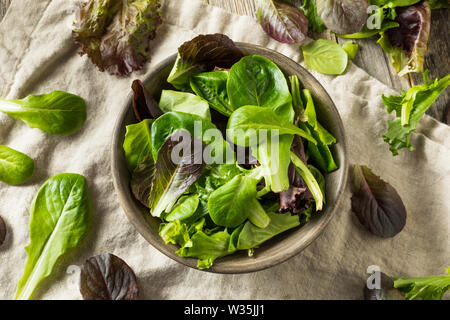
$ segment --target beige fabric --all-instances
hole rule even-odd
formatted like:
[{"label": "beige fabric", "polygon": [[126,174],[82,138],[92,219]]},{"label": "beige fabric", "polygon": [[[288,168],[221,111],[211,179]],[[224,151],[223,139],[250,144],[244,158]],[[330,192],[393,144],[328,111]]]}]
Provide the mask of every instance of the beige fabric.
[{"label": "beige fabric", "polygon": [[252,18],[230,14],[218,8],[208,6],[194,0],[166,0],[162,9],[165,22],[152,44],[152,58],[143,71],[134,73],[132,77],[120,78],[99,72],[87,58],[78,56],[71,36],[74,2],[63,0],[42,0],[28,1],[14,0],[0,27],[0,96],[8,98],[21,98],[28,94],[64,90],[81,95],[88,102],[88,119],[82,130],[71,136],[56,137],[28,127],[21,122],[0,113],[0,143],[24,152],[35,159],[36,171],[31,180],[20,186],[10,186],[0,183],[0,215],[5,219],[9,233],[6,242],[0,249],[0,298],[9,299],[13,297],[16,284],[22,274],[26,258],[24,247],[29,241],[28,227],[30,202],[42,183],[53,175],[64,172],[76,172],[86,176],[95,202],[94,223],[84,244],[61,260],[55,272],[37,291],[35,299],[80,299],[77,273],[66,273],[69,264],[80,264],[88,257],[109,251],[123,258],[136,272],[141,290],[141,299],[359,299],[367,276],[366,269],[369,265],[379,265],[387,274],[414,276],[440,274],[450,263],[449,229],[450,217],[450,128],[426,116],[411,140],[418,150],[411,152],[402,151],[398,157],[393,157],[380,136],[386,131],[388,117],[380,100],[382,93],[393,93],[390,89],[352,64],[345,75],[335,77],[321,75],[313,72],[332,97],[344,121],[351,163],[366,164],[395,187],[404,200],[408,213],[407,225],[403,231],[392,239],[381,239],[371,235],[356,223],[350,208],[350,191],[346,191],[341,207],[321,237],[299,255],[280,265],[261,272],[241,275],[217,275],[187,268],[165,257],[145,241],[129,223],[116,198],[110,173],[110,147],[113,125],[130,89],[133,78],[144,78],[154,65],[175,51],[180,44],[198,34],[219,32],[227,34],[234,40],[254,43],[277,50],[299,62],[300,57],[298,47],[281,44],[267,37]]}]

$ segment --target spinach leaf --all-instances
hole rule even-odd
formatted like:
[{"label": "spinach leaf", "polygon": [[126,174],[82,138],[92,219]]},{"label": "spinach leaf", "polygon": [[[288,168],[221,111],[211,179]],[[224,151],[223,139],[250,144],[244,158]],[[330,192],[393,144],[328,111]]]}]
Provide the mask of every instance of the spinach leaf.
[{"label": "spinach leaf", "polygon": [[258,0],[256,3],[257,6],[256,13],[257,18],[263,29],[269,36],[280,42],[292,44],[293,43],[299,43],[305,40],[308,30],[308,20],[303,13],[303,12],[295,7],[274,1],[270,0]]},{"label": "spinach leaf", "polygon": [[292,106],[292,100],[285,76],[275,63],[261,56],[255,55],[253,56],[246,56],[232,66],[229,72],[229,78],[227,84],[227,90],[230,101],[234,109],[248,105],[266,107],[271,109],[281,118],[292,123],[294,118],[294,112]]},{"label": "spinach leaf", "polygon": [[411,278],[393,278],[394,282],[394,287],[398,289],[402,292],[406,294],[405,298],[409,300],[420,298],[423,300],[442,300],[444,295],[450,288],[450,267],[446,268],[447,274],[434,276]]},{"label": "spinach leaf", "polygon": [[348,56],[344,49],[335,42],[330,40],[323,39],[319,39],[307,45],[302,46],[303,54],[306,66],[309,68],[324,74],[335,75],[340,75],[345,71],[348,63]]},{"label": "spinach leaf", "polygon": [[215,66],[219,67],[228,68],[244,56],[242,52],[237,48],[232,40],[225,35],[221,34],[209,34],[207,35],[200,35],[182,44],[178,49],[178,55],[167,81],[173,85],[176,89],[185,89],[189,88],[190,79],[193,75],[207,71],[211,71]]},{"label": "spinach leaf", "polygon": [[279,214],[268,212],[268,215],[270,219],[270,222],[266,228],[260,228],[256,226],[249,221],[246,222],[241,232],[240,232],[237,244],[237,249],[242,250],[254,248],[260,245],[269,239],[285,231],[300,225],[299,217],[283,214]]},{"label": "spinach leaf", "polygon": [[181,221],[177,219],[167,223],[161,223],[159,229],[159,234],[166,244],[170,243],[177,244],[181,247],[192,247],[192,242],[189,235],[188,229],[186,224],[181,222]]},{"label": "spinach leaf", "polygon": [[324,194],[321,188],[314,175],[304,163],[295,153],[291,151],[291,161],[295,166],[299,174],[300,174],[307,185],[315,200],[316,208],[317,211],[321,211],[323,208],[324,198]]},{"label": "spinach leaf", "polygon": [[120,258],[112,254],[107,253],[95,256],[88,259],[84,262],[81,268],[80,279],[80,292],[84,300],[136,300],[139,292],[135,274],[133,270]]},{"label": "spinach leaf", "polygon": [[170,213],[165,216],[165,220],[170,222],[178,219],[183,220],[189,219],[196,211],[199,205],[199,196],[196,194],[186,196],[182,196],[177,202],[175,206]]},{"label": "spinach leaf", "polygon": [[353,195],[351,199],[352,208],[362,225],[372,233],[380,237],[386,238],[395,236],[403,229],[406,223],[406,219],[407,215],[405,207],[400,197],[395,189],[389,184],[384,181],[374,174],[368,167],[364,166],[355,165],[352,172],[353,188]]},{"label": "spinach leaf", "polygon": [[228,97],[227,90],[228,71],[215,71],[213,72],[208,72],[202,73],[192,76],[190,83],[191,89],[199,96],[208,101],[211,107],[222,114],[226,116],[230,116],[235,109],[231,105]]},{"label": "spinach leaf", "polygon": [[[164,143],[159,151],[157,160],[155,164],[155,173],[149,198],[149,205],[152,216],[160,217],[163,212],[170,212],[178,197],[188,190],[189,187],[200,177],[205,166],[202,156],[204,147],[201,141],[197,141],[193,138],[187,139],[182,139],[182,142],[175,141],[175,137],[171,136]],[[183,153],[176,164],[172,158],[172,153],[175,148],[179,148]],[[196,143],[200,143],[201,148],[192,148]],[[200,163],[197,159],[201,159]]]},{"label": "spinach leaf", "polygon": [[211,120],[208,102],[200,97],[190,93],[170,90],[162,90],[159,106],[164,112],[169,112],[174,111],[197,115],[201,117],[206,119]]},{"label": "spinach leaf", "polygon": [[85,178],[79,174],[66,173],[55,176],[44,183],[33,200],[29,227],[30,233],[30,243],[26,248],[28,258],[23,276],[18,283],[15,299],[23,300],[31,298],[36,288],[44,279],[50,275],[58,258],[72,248],[76,247],[87,232],[91,223],[92,209]]},{"label": "spinach leaf", "polygon": [[251,201],[256,198],[256,190],[257,180],[243,175],[238,175],[228,182],[211,193],[208,203],[208,208],[211,219],[217,225],[232,228],[236,227],[245,221],[249,214],[248,206]]},{"label": "spinach leaf", "polygon": [[343,34],[355,33],[359,31],[367,21],[367,10],[369,5],[368,0],[316,0],[318,14],[327,28],[336,33]]},{"label": "spinach leaf", "polygon": [[199,231],[193,235],[191,239],[192,243],[192,247],[184,247],[177,251],[177,254],[182,257],[194,257],[198,258],[197,268],[204,269],[208,268],[212,266],[214,260],[218,258],[229,254],[233,252],[229,250],[231,248],[229,247],[231,236],[227,231],[221,231],[208,235],[204,231]]},{"label": "spinach leaf", "polygon": [[397,155],[399,150],[403,148],[407,148],[412,151],[414,148],[410,143],[411,135],[423,115],[444,90],[450,85],[450,73],[441,79],[429,80],[427,76],[428,72],[424,72],[424,84],[415,86],[402,93],[400,96],[391,96],[387,97],[383,95],[382,99],[389,113],[395,110],[396,115],[401,118],[388,122],[388,131],[383,136],[384,141],[390,145],[389,148],[393,155]]},{"label": "spinach leaf", "polygon": [[[210,129],[216,129],[216,126],[210,121],[197,115],[180,112],[168,112],[154,121],[151,130],[152,152],[154,159],[157,159],[158,153],[159,150],[169,136],[170,136],[175,132],[179,130],[184,130],[188,132],[196,139],[202,140],[207,144],[212,143],[223,144],[225,143],[220,132],[217,133],[222,137],[219,142],[212,137],[205,135],[205,132]],[[194,130],[196,121],[199,126],[201,123],[201,130]]]},{"label": "spinach leaf", "polygon": [[82,127],[86,119],[86,103],[82,98],[76,95],[61,91],[54,91],[50,93],[39,95],[30,95],[22,99],[16,100],[10,100],[0,99],[0,112],[3,112],[15,118],[23,121],[32,128],[37,128],[48,133],[55,135],[65,135],[74,133]]},{"label": "spinach leaf", "polygon": [[4,182],[11,185],[15,185],[20,184],[24,182],[31,177],[34,171],[34,162],[31,158],[24,154],[20,152],[3,145],[0,145],[0,181]]},{"label": "spinach leaf", "polygon": [[163,22],[160,16],[160,0],[132,0],[128,1],[112,0],[91,0],[81,3],[75,17],[73,35],[75,42],[80,46],[79,53],[88,55],[92,62],[102,71],[107,70],[110,74],[127,75],[133,71],[141,69],[149,54],[149,40],[155,39],[157,26]]},{"label": "spinach leaf", "polygon": [[132,192],[135,198],[143,204],[144,206],[149,207],[149,197],[154,176],[155,164],[151,155],[149,155],[140,163],[136,167],[132,174],[131,182],[130,183]]},{"label": "spinach leaf", "polygon": [[235,144],[241,146],[247,146],[265,142],[257,140],[263,140],[264,136],[259,134],[261,130],[265,131],[266,135],[275,134],[276,130],[279,135],[283,135],[287,134],[292,135],[298,135],[316,144],[316,140],[308,133],[294,125],[289,121],[284,118],[278,116],[276,112],[269,108],[263,108],[256,106],[245,106],[235,110],[229,119],[227,127],[227,137]]},{"label": "spinach leaf", "polygon": [[143,161],[147,156],[152,157],[151,150],[152,152],[151,128],[152,122],[153,124],[153,119],[146,119],[136,124],[131,124],[126,127],[126,132],[123,145],[127,166],[130,172],[132,172],[136,169],[137,165]]}]

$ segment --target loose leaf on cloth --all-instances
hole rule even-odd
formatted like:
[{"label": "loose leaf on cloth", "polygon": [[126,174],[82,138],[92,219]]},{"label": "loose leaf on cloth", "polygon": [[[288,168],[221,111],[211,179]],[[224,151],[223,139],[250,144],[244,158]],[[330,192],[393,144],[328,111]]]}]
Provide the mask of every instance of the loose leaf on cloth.
[{"label": "loose leaf on cloth", "polygon": [[11,185],[15,185],[20,184],[24,182],[31,177],[34,171],[34,162],[31,158],[24,154],[20,152],[3,145],[0,145],[0,181],[4,182]]},{"label": "loose leaf on cloth", "polygon": [[424,72],[424,84],[415,86],[405,91],[399,96],[382,96],[383,103],[387,107],[387,111],[390,113],[395,110],[397,117],[400,118],[393,121],[388,121],[388,130],[383,136],[384,141],[389,144],[389,148],[394,155],[398,155],[398,149],[407,148],[412,151],[414,148],[410,142],[412,132],[415,131],[417,124],[428,109],[439,96],[450,84],[450,73],[441,79],[429,80],[427,76],[428,72]]},{"label": "loose leaf on cloth", "polygon": [[142,82],[139,80],[134,80],[132,84],[133,95],[132,104],[135,115],[138,121],[142,121],[145,119],[157,118],[163,114],[162,110],[159,107],[155,100],[150,96]]},{"label": "loose leaf on cloth", "polygon": [[423,300],[442,300],[444,295],[450,288],[450,267],[447,267],[447,275],[430,276],[426,277],[406,278],[393,278],[394,282],[394,287],[398,289],[405,294],[405,298],[409,300],[420,298]]},{"label": "loose leaf on cloth", "polygon": [[144,206],[149,207],[149,197],[153,180],[155,167],[153,159],[151,155],[148,155],[143,161],[137,165],[132,174],[131,182],[130,183],[132,192],[135,198],[143,204]]},{"label": "loose leaf on cloth", "polygon": [[107,70],[110,74],[121,75],[127,75],[133,71],[141,69],[148,56],[150,47],[149,43],[155,36],[157,26],[162,23],[159,10],[160,6],[160,0],[132,0],[128,1],[112,0],[91,0],[81,4],[76,14],[73,26],[73,38],[80,47],[79,51],[80,55],[87,54],[93,63],[102,71]]},{"label": "loose leaf on cloth", "polygon": [[350,60],[354,59],[358,51],[359,46],[358,45],[358,44],[352,41],[346,41],[342,46],[342,47],[347,54],[349,59]]},{"label": "loose leaf on cloth", "polygon": [[268,35],[279,42],[291,44],[294,43],[300,43],[305,41],[308,30],[308,20],[305,16],[302,11],[292,6],[271,0],[257,0],[256,3],[257,6],[256,13],[257,18],[263,29]]},{"label": "loose leaf on cloth", "polygon": [[257,55],[243,57],[239,62],[234,64],[229,72],[229,78],[227,84],[227,90],[231,105],[236,109],[248,105],[266,107],[272,109],[280,117],[292,123],[294,118],[294,111],[292,107],[292,100],[285,76],[275,63],[264,57]]},{"label": "loose leaf on cloth", "polygon": [[6,236],[7,232],[6,225],[2,217],[0,217],[0,246],[4,243]]},{"label": "loose leaf on cloth", "polygon": [[237,48],[232,40],[225,35],[221,34],[209,34],[207,35],[200,35],[182,44],[178,49],[178,55],[173,68],[167,80],[170,83],[177,89],[184,89],[189,88],[190,78],[196,74],[208,71],[212,71],[214,67],[229,68],[236,62],[240,60],[244,56],[240,49]]},{"label": "loose leaf on cloth", "polygon": [[138,164],[140,163],[148,156],[152,157],[152,153],[151,126],[153,122],[153,119],[146,119],[136,124],[132,124],[127,126],[123,146],[125,157],[129,171],[133,172]]},{"label": "loose leaf on cloth", "polygon": [[422,2],[413,6],[399,8],[396,10],[398,14],[395,20],[399,25],[399,27],[391,28],[386,31],[381,33],[381,38],[377,41],[380,45],[390,56],[392,64],[395,68],[400,76],[404,75],[411,72],[423,72],[424,57],[427,50],[427,44],[430,31],[431,11],[429,6],[426,2]]},{"label": "loose leaf on cloth", "polygon": [[351,34],[337,34],[338,37],[342,38],[357,39],[361,39],[371,37],[378,34],[382,33],[387,30],[392,28],[399,27],[399,23],[392,21],[383,21],[383,22],[379,29],[370,29],[365,25],[361,30],[361,31]]},{"label": "loose leaf on cloth", "polygon": [[382,180],[377,176],[373,174],[371,170],[365,166],[354,165],[352,173],[353,185],[353,195],[351,199],[352,209],[358,218],[361,224],[372,233],[380,237],[386,238],[395,236],[403,229],[406,223],[406,219],[407,215],[405,207],[400,197],[395,189],[390,185]]},{"label": "loose leaf on cloth", "polygon": [[32,128],[37,128],[48,133],[55,135],[65,135],[74,133],[82,127],[86,119],[86,103],[82,98],[76,95],[61,91],[54,91],[50,93],[39,95],[30,95],[22,99],[16,100],[10,100],[0,99],[0,112],[3,112],[15,118],[23,121]]},{"label": "loose leaf on cloth", "polygon": [[368,0],[316,0],[318,14],[327,28],[336,33],[341,34],[348,34],[358,32],[367,21],[367,16]]},{"label": "loose leaf on cloth", "polygon": [[85,178],[78,174],[64,173],[55,176],[44,183],[34,198],[31,208],[29,229],[30,233],[30,244],[25,248],[28,256],[23,276],[18,283],[15,299],[22,300],[30,299],[39,283],[51,274],[53,268],[59,257],[70,249],[76,247],[87,232],[91,223],[92,208]]},{"label": "loose leaf on cloth", "polygon": [[324,74],[337,75],[342,74],[346,69],[348,62],[348,56],[345,50],[334,41],[323,39],[319,39],[304,46],[302,46],[302,50],[306,66],[309,68]]},{"label": "loose leaf on cloth", "polygon": [[84,262],[81,268],[80,279],[80,292],[84,300],[136,300],[139,292],[135,274],[131,268],[120,258],[112,254],[107,253],[95,256],[88,259]]},{"label": "loose leaf on cloth", "polygon": [[[201,141],[197,141],[186,132],[180,142],[173,136],[169,137],[162,146],[159,151],[157,160],[155,164],[155,173],[149,198],[149,205],[152,216],[160,217],[163,212],[170,212],[178,197],[188,190],[188,189],[201,175],[205,166],[202,155],[203,155],[204,145]],[[180,157],[176,164],[173,160],[173,149],[183,151],[183,154],[176,154]],[[198,144],[202,148],[195,148]]]}]

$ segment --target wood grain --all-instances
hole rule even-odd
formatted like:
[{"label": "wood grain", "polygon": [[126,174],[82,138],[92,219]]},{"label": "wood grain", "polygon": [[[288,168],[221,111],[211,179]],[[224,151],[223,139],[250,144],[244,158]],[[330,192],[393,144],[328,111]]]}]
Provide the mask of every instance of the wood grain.
[{"label": "wood grain", "polygon": [[[397,75],[390,62],[389,58],[377,44],[374,38],[353,40],[359,44],[359,51],[353,62],[358,66],[383,83],[397,90],[404,90],[413,85],[423,83],[421,74],[412,74],[402,78]],[[450,27],[449,10],[433,10],[432,14],[431,33],[428,45],[429,49],[425,59],[425,69],[430,69],[430,77],[443,77],[450,72],[450,38],[449,33]],[[207,3],[224,9],[230,12],[237,13],[243,15],[255,16],[256,7],[255,0],[201,0]],[[450,93],[447,89],[426,113],[441,121],[445,122],[445,112],[450,109]],[[0,22],[5,14],[9,5],[12,0],[0,0]],[[345,39],[337,39],[325,32],[324,36],[336,40],[339,44],[349,40]]]}]

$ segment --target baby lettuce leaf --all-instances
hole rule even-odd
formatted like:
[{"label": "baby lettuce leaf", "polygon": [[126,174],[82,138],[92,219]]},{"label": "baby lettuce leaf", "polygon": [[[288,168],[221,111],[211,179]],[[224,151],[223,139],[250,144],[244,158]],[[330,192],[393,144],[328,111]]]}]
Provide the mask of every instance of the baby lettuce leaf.
[{"label": "baby lettuce leaf", "polygon": [[202,73],[192,76],[190,83],[191,89],[199,96],[208,101],[211,107],[225,116],[229,117],[235,109],[231,105],[228,97],[227,90],[228,71],[216,71],[212,72],[206,72]]},{"label": "baby lettuce leaf", "polygon": [[256,226],[249,221],[246,222],[241,232],[240,232],[237,244],[237,249],[242,250],[254,248],[260,245],[269,239],[285,231],[300,225],[299,217],[289,215],[267,212],[270,219],[270,222],[266,228],[260,228]]},{"label": "baby lettuce leaf", "polygon": [[189,219],[196,211],[199,205],[199,196],[196,194],[186,196],[182,196],[177,202],[175,206],[171,212],[165,217],[165,220],[170,222],[178,219],[183,220]]},{"label": "baby lettuce leaf", "polygon": [[256,187],[258,180],[242,175],[238,175],[228,182],[211,193],[208,203],[208,208],[211,219],[217,225],[231,228],[235,228],[242,223],[248,218],[249,212],[248,208],[253,199],[256,199]]},{"label": "baby lettuce leaf", "polygon": [[427,50],[427,46],[430,30],[431,10],[429,6],[425,1],[412,6],[399,8],[396,10],[397,14],[396,21],[399,25],[399,27],[389,29],[381,34],[381,38],[377,41],[383,49],[390,55],[392,63],[400,77],[411,72],[422,72],[423,68],[424,56]]},{"label": "baby lettuce leaf", "polygon": [[260,169],[265,181],[265,190],[270,190],[276,193],[279,193],[285,190],[288,190],[290,185],[289,182],[288,171],[290,162],[289,153],[294,136],[292,135],[283,135],[278,137],[272,136],[262,143],[256,148],[252,148],[253,155],[257,158],[260,164]]},{"label": "baby lettuce leaf", "polygon": [[348,34],[360,31],[364,24],[366,23],[367,19],[368,0],[316,0],[318,14],[327,28],[336,33],[341,34]]},{"label": "baby lettuce leaf", "polygon": [[37,128],[50,134],[57,135],[65,135],[74,133],[82,127],[86,119],[86,103],[82,98],[76,95],[61,91],[54,91],[50,93],[39,95],[30,95],[22,99],[16,100],[10,100],[0,99],[0,112],[4,112],[16,119],[20,119],[32,128]]},{"label": "baby lettuce leaf", "polygon": [[249,221],[253,223],[256,226],[260,228],[265,228],[270,222],[270,218],[267,214],[262,206],[256,198],[253,198],[250,203],[246,209],[247,210],[249,211],[248,217]]},{"label": "baby lettuce leaf", "polygon": [[366,229],[375,235],[385,238],[392,237],[399,233],[404,227],[406,223],[406,219],[407,215],[405,207],[400,197],[395,189],[377,176],[366,166],[354,165],[352,173],[353,187],[353,195],[351,199],[352,209],[360,222]]},{"label": "baby lettuce leaf", "polygon": [[164,112],[169,112],[174,111],[197,115],[201,117],[206,119],[211,120],[211,117],[209,109],[209,105],[207,101],[196,95],[190,93],[171,90],[162,90],[160,99],[159,106]]},{"label": "baby lettuce leaf", "polygon": [[132,84],[133,96],[132,104],[135,115],[138,121],[142,121],[145,119],[157,118],[163,114],[162,110],[159,107],[155,100],[150,96],[142,82],[139,80],[134,80]]},{"label": "baby lettuce leaf", "polygon": [[151,153],[152,149],[151,130],[151,126],[153,122],[153,119],[146,119],[136,124],[133,124],[126,126],[126,132],[123,147],[125,155],[126,162],[129,170],[133,172],[138,164],[142,162],[148,156],[152,157]]},{"label": "baby lettuce leaf", "polygon": [[305,106],[303,100],[301,96],[300,83],[298,77],[299,76],[293,75],[289,77],[290,86],[292,98],[292,103],[294,110],[295,114],[294,123],[298,123],[300,121],[305,121],[304,113],[305,111]]},{"label": "baby lettuce leaf", "polygon": [[167,223],[161,223],[159,229],[159,234],[166,244],[170,243],[179,245],[181,247],[192,247],[192,242],[189,235],[188,228],[186,224],[181,222],[181,221],[177,219]]},{"label": "baby lettuce leaf", "polygon": [[367,38],[382,33],[387,30],[393,28],[399,27],[399,23],[392,21],[383,21],[380,28],[379,29],[373,28],[375,29],[369,29],[366,25],[358,32],[350,34],[337,34],[337,36],[342,38],[359,39]]},{"label": "baby lettuce leaf", "polygon": [[6,225],[2,217],[0,215],[0,246],[4,243],[6,236],[7,232]]},{"label": "baby lettuce leaf", "polygon": [[310,29],[314,32],[319,33],[320,33],[326,29],[326,27],[323,23],[321,19],[318,15],[317,10],[316,0],[304,0],[303,5],[301,8],[306,16],[308,20]]},{"label": "baby lettuce leaf", "polygon": [[154,175],[155,165],[153,159],[151,155],[145,157],[143,161],[137,165],[133,172],[130,184],[131,184],[131,189],[134,196],[137,200],[141,202],[144,206],[149,207],[149,197],[152,183]]},{"label": "baby lettuce leaf", "polygon": [[34,171],[34,162],[31,158],[24,154],[20,152],[3,145],[0,145],[0,181],[4,182],[11,185],[15,185],[20,184],[24,182],[31,177]]},{"label": "baby lettuce leaf", "polygon": [[197,268],[202,269],[210,268],[214,260],[220,257],[233,253],[234,251],[230,249],[230,241],[231,237],[229,233],[226,231],[221,231],[208,235],[205,232],[201,231],[196,232],[191,238],[192,246],[188,247],[184,247],[177,251],[177,254],[182,257],[194,257],[198,258]]},{"label": "baby lettuce leaf", "polygon": [[316,143],[315,139],[308,133],[294,125],[289,121],[279,116],[276,112],[269,108],[263,108],[256,106],[245,106],[235,110],[229,119],[227,130],[227,134],[229,139],[235,144],[241,146],[248,146],[257,143],[262,143],[265,141],[258,141],[260,130],[267,130],[267,136],[269,136],[272,130],[277,130],[279,135],[283,135],[287,134],[292,135],[298,135],[314,143]]},{"label": "baby lettuce leaf", "polygon": [[241,59],[244,55],[235,45],[233,41],[225,35],[221,34],[209,34],[207,35],[200,35],[182,44],[178,49],[178,55],[167,81],[173,85],[176,89],[185,89],[189,88],[190,78],[196,74],[208,71],[212,71],[214,67],[229,68],[235,63]]},{"label": "baby lettuce leaf", "polygon": [[302,46],[303,54],[306,66],[309,68],[324,74],[335,75],[340,75],[345,71],[348,63],[348,56],[345,50],[334,41],[323,39],[319,39],[307,45]]},{"label": "baby lettuce leaf", "polygon": [[295,7],[285,4],[270,0],[257,0],[256,3],[257,6],[256,13],[257,18],[263,29],[268,35],[279,42],[291,44],[294,43],[300,43],[305,41],[308,30],[308,20],[303,13],[303,12]]},{"label": "baby lettuce leaf", "polygon": [[409,300],[413,300],[419,298],[423,300],[442,300],[444,295],[450,288],[450,267],[447,267],[447,275],[441,275],[424,277],[404,278],[393,278],[394,282],[394,287],[401,291],[401,292],[405,293],[405,298]]},{"label": "baby lettuce leaf", "polygon": [[316,210],[320,212],[323,208],[323,205],[325,201],[324,193],[317,180],[315,176],[305,164],[295,153],[291,151],[290,156],[291,154],[291,161],[295,166],[298,172],[304,180],[315,200]]},{"label": "baby lettuce leaf", "polygon": [[98,255],[88,259],[84,262],[81,268],[80,279],[80,292],[84,300],[136,300],[139,292],[136,277],[134,271],[127,265],[125,261],[114,255],[109,253]]},{"label": "baby lettuce leaf", "polygon": [[398,118],[401,118],[393,121],[388,121],[388,131],[383,136],[384,141],[390,145],[389,150],[396,156],[401,148],[407,148],[412,151],[414,148],[410,143],[411,133],[415,130],[418,123],[423,115],[444,90],[450,85],[450,73],[441,79],[429,80],[427,76],[428,71],[424,73],[424,84],[415,86],[402,93],[400,96],[382,96],[383,102],[390,114],[394,109]]},{"label": "baby lettuce leaf", "polygon": [[87,54],[93,63],[102,71],[107,70],[110,74],[121,75],[127,75],[133,71],[141,69],[148,56],[149,48],[149,41],[155,37],[156,29],[162,22],[159,11],[160,5],[160,0],[132,0],[128,1],[112,0],[91,0],[81,4],[76,14],[72,33],[75,41],[80,47],[79,51],[80,55]]},{"label": "baby lettuce leaf", "polygon": [[233,107],[235,109],[248,105],[266,107],[270,108],[280,117],[292,123],[294,119],[294,112],[292,106],[292,100],[285,76],[275,63],[261,56],[255,55],[245,57],[233,65],[229,73],[229,78],[227,84],[227,88],[228,96]]},{"label": "baby lettuce leaf", "polygon": [[[197,141],[189,135],[190,139],[186,139],[186,136],[179,142],[171,136],[164,143],[160,149],[158,155],[155,165],[155,173],[149,198],[149,205],[151,213],[154,217],[160,217],[163,212],[170,212],[178,197],[188,190],[188,189],[201,175],[205,166],[202,155],[203,153],[204,145],[201,141]],[[176,146],[183,152],[180,156],[178,163],[174,163],[172,157],[172,152]],[[202,148],[194,148],[199,145]]]},{"label": "baby lettuce leaf", "polygon": [[346,41],[342,46],[342,47],[347,54],[349,59],[350,60],[354,59],[358,51],[359,46],[358,45],[358,44],[352,41]]},{"label": "baby lettuce leaf", "polygon": [[[188,132],[196,139],[202,140],[207,144],[211,143],[224,144],[223,138],[220,133],[221,140],[217,141],[212,137],[205,135],[205,132],[210,129],[216,129],[215,125],[210,121],[197,115],[180,112],[168,112],[154,121],[151,130],[152,152],[154,159],[157,159],[158,153],[159,150],[169,136],[170,136],[175,132],[179,130],[184,130]],[[196,122],[201,125],[201,130],[194,130]]]},{"label": "baby lettuce leaf", "polygon": [[55,176],[44,183],[34,198],[31,208],[29,229],[30,233],[30,244],[25,248],[28,255],[24,273],[18,284],[15,299],[22,300],[30,299],[40,282],[50,275],[58,258],[72,248],[76,247],[87,232],[91,224],[92,208],[85,178],[79,174],[66,173]]}]

